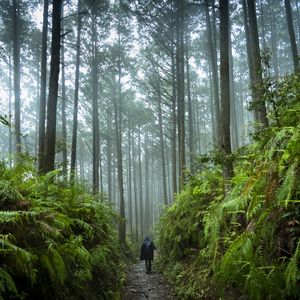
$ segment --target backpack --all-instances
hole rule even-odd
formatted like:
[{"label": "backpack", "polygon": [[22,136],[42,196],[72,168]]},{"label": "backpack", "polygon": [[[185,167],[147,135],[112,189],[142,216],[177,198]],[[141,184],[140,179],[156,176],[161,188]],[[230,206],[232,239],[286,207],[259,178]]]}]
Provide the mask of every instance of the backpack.
[{"label": "backpack", "polygon": [[150,247],[151,243],[150,240],[146,240],[148,241],[145,241],[145,252],[148,257],[150,254]]}]

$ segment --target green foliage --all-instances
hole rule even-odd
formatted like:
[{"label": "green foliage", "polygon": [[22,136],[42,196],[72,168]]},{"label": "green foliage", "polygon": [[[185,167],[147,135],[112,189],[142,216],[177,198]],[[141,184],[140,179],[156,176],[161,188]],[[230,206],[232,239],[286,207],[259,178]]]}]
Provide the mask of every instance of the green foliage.
[{"label": "green foliage", "polygon": [[300,89],[297,77],[289,76],[273,83],[269,87],[268,102],[273,104],[273,111],[270,116],[274,121],[270,127],[255,135],[253,143],[239,150],[233,156],[236,175],[232,178],[229,189],[224,196],[224,184],[221,173],[214,165],[222,165],[223,158],[215,154],[206,155],[206,159],[199,160],[202,171],[191,179],[178,196],[173,206],[167,209],[160,222],[160,247],[162,255],[161,264],[177,287],[177,292],[181,299],[215,299],[220,297],[224,299],[236,299],[244,295],[248,299],[298,299],[300,295],[300,270],[299,266],[300,222]]},{"label": "green foliage", "polygon": [[25,159],[14,168],[8,168],[1,162],[0,167],[0,265],[0,298],[7,299],[11,297],[18,299],[50,299],[66,299],[72,297],[72,299],[112,299],[122,283],[124,266],[115,226],[117,218],[110,207],[85,192],[80,186],[66,187],[64,182],[60,180],[60,173],[56,171],[49,173],[42,177],[36,177],[30,161]]}]

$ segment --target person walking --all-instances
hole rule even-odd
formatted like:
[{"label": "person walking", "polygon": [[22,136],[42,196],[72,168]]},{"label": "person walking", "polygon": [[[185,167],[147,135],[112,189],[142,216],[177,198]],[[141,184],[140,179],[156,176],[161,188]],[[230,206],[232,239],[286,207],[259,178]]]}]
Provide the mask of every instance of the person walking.
[{"label": "person walking", "polygon": [[152,242],[148,236],[144,239],[144,240],[141,246],[140,253],[140,260],[145,260],[146,272],[148,274],[152,273],[151,272],[151,262],[153,261],[154,255],[154,250],[156,250],[156,248],[153,242],[153,240]]}]

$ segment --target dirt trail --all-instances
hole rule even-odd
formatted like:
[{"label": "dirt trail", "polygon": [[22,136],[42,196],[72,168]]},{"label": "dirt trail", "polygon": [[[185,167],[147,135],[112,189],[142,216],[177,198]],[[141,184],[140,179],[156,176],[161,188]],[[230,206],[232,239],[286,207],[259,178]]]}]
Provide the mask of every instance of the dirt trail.
[{"label": "dirt trail", "polygon": [[145,270],[145,263],[146,262],[142,261],[137,264],[132,266],[127,273],[127,282],[122,292],[122,300],[140,300],[144,299],[159,300],[174,300],[178,299],[174,296],[171,289],[163,277],[164,276],[155,269],[155,262],[152,267],[152,273],[148,275]]}]

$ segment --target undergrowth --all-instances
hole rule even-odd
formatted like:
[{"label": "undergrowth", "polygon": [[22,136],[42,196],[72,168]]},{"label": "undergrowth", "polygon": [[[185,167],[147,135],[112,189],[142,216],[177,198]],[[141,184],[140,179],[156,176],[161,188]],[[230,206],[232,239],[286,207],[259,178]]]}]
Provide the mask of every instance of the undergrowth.
[{"label": "undergrowth", "polygon": [[[206,159],[206,169],[191,178],[185,187],[177,196],[175,204],[167,208],[161,219],[159,243],[161,255],[160,263],[175,286],[180,299],[235,299],[242,296],[246,299],[299,299],[300,295],[300,239],[300,84],[297,77],[288,76],[283,79],[272,83],[272,91],[269,91],[267,100],[274,112],[269,117],[274,120],[268,128],[254,135],[252,144],[238,150],[234,157],[235,176],[230,180],[230,189],[225,183],[219,166],[212,163],[213,159]],[[227,187],[226,193],[223,186]],[[204,165],[202,159],[202,170]]]},{"label": "undergrowth", "polygon": [[115,229],[117,221],[117,217],[110,207],[87,193],[79,186],[67,187],[58,172],[54,171],[42,177],[37,177],[31,163],[23,159],[15,168],[9,168],[2,162],[0,166],[0,299],[116,299],[116,290],[119,290],[124,279],[124,261]]}]

